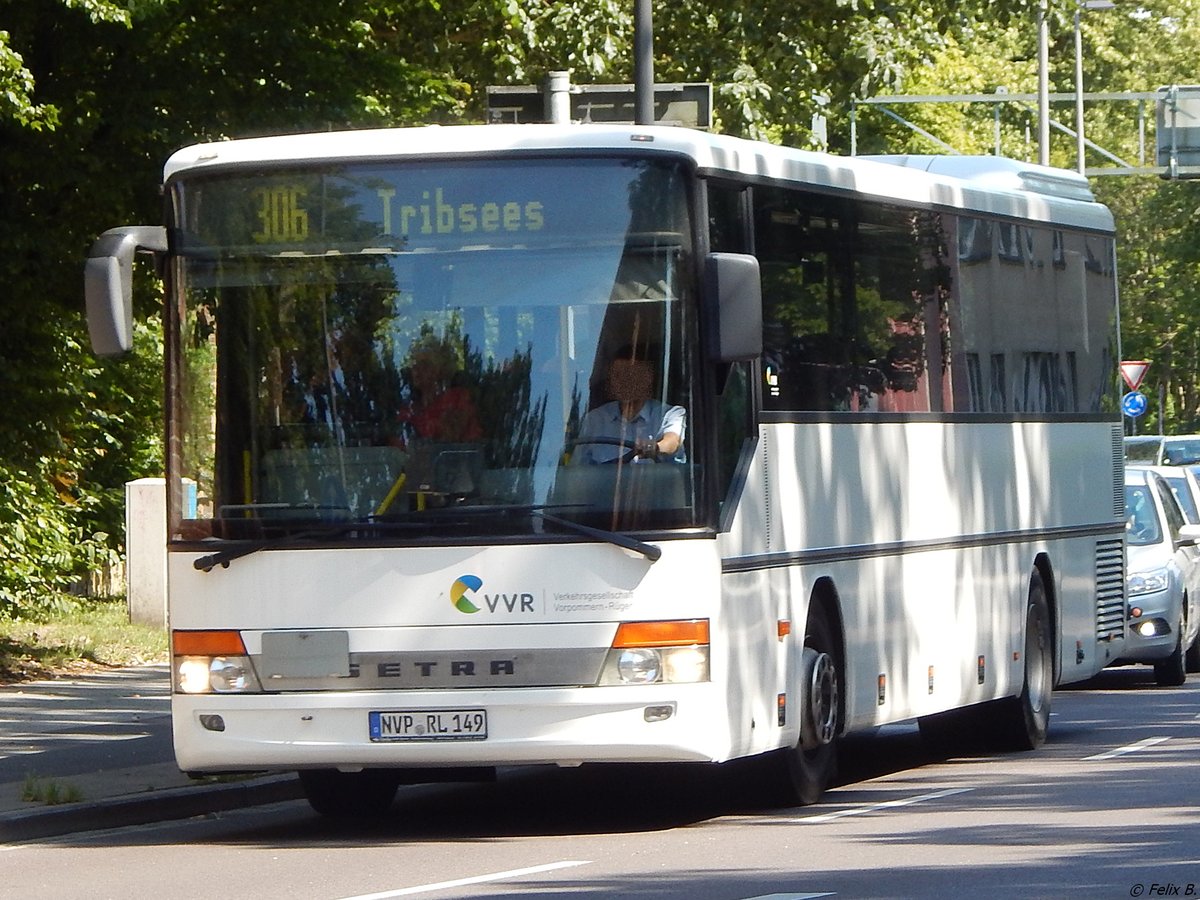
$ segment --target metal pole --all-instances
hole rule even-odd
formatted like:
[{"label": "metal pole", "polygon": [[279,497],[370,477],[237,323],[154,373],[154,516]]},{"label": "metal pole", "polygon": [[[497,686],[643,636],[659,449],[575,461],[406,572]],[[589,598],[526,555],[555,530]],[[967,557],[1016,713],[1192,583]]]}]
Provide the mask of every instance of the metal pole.
[{"label": "metal pole", "polygon": [[1082,40],[1081,29],[1081,10],[1077,4],[1074,14],[1075,85],[1075,110],[1076,126],[1077,166],[1079,174],[1085,174],[1085,148],[1084,125]]},{"label": "metal pole", "polygon": [[1038,120],[1037,137],[1039,160],[1040,165],[1049,165],[1050,158],[1049,151],[1049,92],[1048,23],[1047,18],[1048,0],[1040,0],[1037,15],[1038,73]]},{"label": "metal pole", "polygon": [[653,29],[651,0],[635,0],[634,22],[635,36],[635,125],[650,125],[655,123],[654,104]]}]

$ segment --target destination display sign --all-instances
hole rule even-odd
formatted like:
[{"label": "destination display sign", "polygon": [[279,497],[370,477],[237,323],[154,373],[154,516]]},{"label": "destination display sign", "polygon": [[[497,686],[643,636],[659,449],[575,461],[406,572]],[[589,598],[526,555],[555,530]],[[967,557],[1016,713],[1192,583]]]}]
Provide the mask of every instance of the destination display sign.
[{"label": "destination display sign", "polygon": [[310,255],[372,251],[396,252],[476,246],[530,246],[572,240],[620,241],[632,230],[638,230],[636,210],[686,210],[683,191],[675,168],[641,159],[519,161],[506,160],[434,165],[374,164],[200,176],[175,186],[183,220],[179,238],[184,252],[224,255]]}]

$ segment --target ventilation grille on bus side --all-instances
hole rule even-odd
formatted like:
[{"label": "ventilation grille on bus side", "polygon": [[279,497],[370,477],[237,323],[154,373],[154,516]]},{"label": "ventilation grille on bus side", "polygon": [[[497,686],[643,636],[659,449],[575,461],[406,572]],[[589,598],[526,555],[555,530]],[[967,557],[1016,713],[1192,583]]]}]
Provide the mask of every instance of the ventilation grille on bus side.
[{"label": "ventilation grille on bus side", "polygon": [[1126,510],[1124,484],[1124,450],[1123,433],[1120,426],[1113,426],[1112,438],[1113,477],[1114,493],[1113,502],[1114,516],[1123,521],[1126,516]]},{"label": "ventilation grille on bus side", "polygon": [[1124,541],[1118,539],[1098,542],[1096,548],[1096,589],[1097,593],[1096,620],[1097,640],[1106,641],[1123,637],[1125,633],[1126,608],[1124,591],[1125,573]]}]

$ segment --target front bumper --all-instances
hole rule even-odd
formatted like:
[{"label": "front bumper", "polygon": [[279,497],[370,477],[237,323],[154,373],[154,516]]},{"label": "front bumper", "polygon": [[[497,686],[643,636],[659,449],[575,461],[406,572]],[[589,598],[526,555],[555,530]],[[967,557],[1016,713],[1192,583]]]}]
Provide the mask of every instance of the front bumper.
[{"label": "front bumper", "polygon": [[[486,698],[474,693],[441,691],[398,694],[381,692],[174,696],[172,714],[176,757],[181,770],[195,773],[337,767],[463,767],[538,764],[576,765],[585,762],[666,762],[721,761],[729,757],[729,736],[714,724],[711,684],[671,686],[669,691],[648,686],[490,692]],[[377,711],[456,709],[487,709],[488,731],[486,740],[390,742],[370,740],[369,712]],[[670,707],[670,715],[661,719],[663,707]],[[218,717],[222,730],[214,730],[214,717]]]},{"label": "front bumper", "polygon": [[[1181,616],[1180,604],[1174,600],[1170,591],[1159,591],[1131,597],[1129,601],[1130,614],[1127,620],[1128,637],[1122,661],[1133,662],[1154,663],[1169,657],[1178,645],[1179,637],[1178,629]],[[1143,633],[1153,626],[1153,634]],[[1136,616],[1132,614],[1134,610],[1141,612]]]}]

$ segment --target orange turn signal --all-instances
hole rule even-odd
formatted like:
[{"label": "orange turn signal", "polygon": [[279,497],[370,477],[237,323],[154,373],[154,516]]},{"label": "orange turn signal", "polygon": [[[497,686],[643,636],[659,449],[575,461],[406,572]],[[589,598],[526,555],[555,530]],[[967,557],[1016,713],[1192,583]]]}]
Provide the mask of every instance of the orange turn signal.
[{"label": "orange turn signal", "polygon": [[239,631],[172,631],[173,654],[177,656],[243,656],[247,653]]},{"label": "orange turn signal", "polygon": [[612,648],[621,649],[644,647],[690,646],[709,643],[709,622],[706,618],[696,620],[635,622],[620,623],[612,644]]}]

